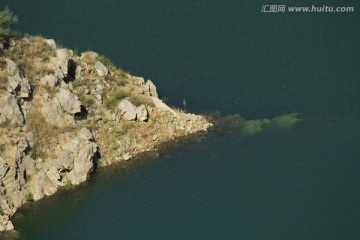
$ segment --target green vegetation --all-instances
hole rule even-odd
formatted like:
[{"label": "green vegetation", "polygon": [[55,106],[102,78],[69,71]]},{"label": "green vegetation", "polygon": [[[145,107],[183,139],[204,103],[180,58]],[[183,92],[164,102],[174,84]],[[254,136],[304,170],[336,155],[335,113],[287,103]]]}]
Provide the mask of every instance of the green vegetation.
[{"label": "green vegetation", "polygon": [[73,185],[71,181],[69,179],[63,187],[64,190],[69,190],[73,188]]},{"label": "green vegetation", "polygon": [[115,66],[114,65],[109,59],[102,55],[98,55],[95,59],[96,61],[100,61],[102,63],[111,70],[115,69]]},{"label": "green vegetation", "polygon": [[142,104],[141,100],[137,97],[133,95],[130,95],[128,98],[131,103],[136,106],[138,106]]},{"label": "green vegetation", "polygon": [[124,98],[128,96],[128,94],[122,90],[117,90],[116,92],[109,97],[104,99],[105,104],[107,108],[111,109],[115,108],[119,101]]},{"label": "green vegetation", "polygon": [[7,8],[3,9],[5,10],[0,11],[0,45],[1,43],[4,47],[5,46],[9,44],[9,41],[12,35],[11,26],[17,22],[18,20],[16,16]]},{"label": "green vegetation", "polygon": [[95,102],[94,98],[91,96],[84,93],[81,93],[78,95],[79,99],[84,106],[88,108],[94,106]]},{"label": "green vegetation", "polygon": [[4,214],[4,212],[2,208],[0,206],[0,216],[3,216]]},{"label": "green vegetation", "polygon": [[124,135],[129,132],[129,131],[135,127],[134,124],[129,122],[130,123],[125,123],[120,127],[122,128],[115,128],[114,130],[114,134],[120,136],[120,135]]},{"label": "green vegetation", "polygon": [[31,192],[27,194],[26,197],[26,201],[33,201],[34,199],[33,200],[33,195]]},{"label": "green vegetation", "polygon": [[301,121],[299,114],[293,113],[295,114],[288,114],[275,117],[271,119],[253,120],[245,121],[241,130],[244,135],[249,136],[262,132],[264,130],[279,129],[283,129],[288,128],[296,124]]}]

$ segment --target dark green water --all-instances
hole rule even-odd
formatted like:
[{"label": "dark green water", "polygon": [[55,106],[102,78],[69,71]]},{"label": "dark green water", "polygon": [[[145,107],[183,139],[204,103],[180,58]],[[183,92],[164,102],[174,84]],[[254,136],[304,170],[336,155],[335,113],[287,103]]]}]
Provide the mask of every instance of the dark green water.
[{"label": "dark green water", "polygon": [[57,194],[52,197],[25,207],[15,217],[14,222],[22,239],[260,239],[359,239],[360,233],[360,82],[360,27],[357,1],[322,1],[282,1],[280,4],[354,6],[356,13],[270,14],[259,13],[263,4],[279,4],[279,2],[220,0],[209,1],[201,0],[79,0],[75,1],[23,0],[1,0],[1,5],[8,5],[21,18],[17,28],[23,32],[51,37],[69,48],[76,48],[79,52],[91,49],[107,56],[117,65],[137,75],[152,79],[156,84],[161,95],[167,97],[170,105],[182,107],[182,100],[186,98],[188,110],[197,113],[219,110],[223,115],[239,113],[249,119],[268,117],[295,112],[302,113],[303,122],[286,130],[265,132],[249,138],[242,138],[234,131],[211,132],[162,151],[159,157],[145,158],[124,168],[101,169],[91,182],[72,191]]}]

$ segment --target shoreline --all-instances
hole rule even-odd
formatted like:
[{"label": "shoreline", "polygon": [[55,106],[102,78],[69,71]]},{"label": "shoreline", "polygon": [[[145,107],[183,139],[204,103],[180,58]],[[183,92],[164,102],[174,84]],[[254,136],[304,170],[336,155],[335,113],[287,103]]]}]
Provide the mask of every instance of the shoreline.
[{"label": "shoreline", "polygon": [[100,168],[114,164],[128,161],[132,158],[154,152],[178,139],[200,132],[206,131],[213,125],[204,116],[187,113],[181,110],[171,108],[158,98],[156,87],[152,81],[133,76],[122,70],[117,68],[106,58],[94,52],[86,52],[78,56],[71,50],[63,48],[58,49],[54,40],[40,37],[12,39],[8,48],[3,50],[4,54],[0,59],[0,73],[1,79],[0,101],[4,107],[0,110],[0,133],[4,139],[0,143],[0,193],[2,201],[0,203],[0,231],[8,231],[14,229],[11,218],[22,205],[29,201],[36,201],[53,194],[60,189],[70,188],[88,180],[96,168]]}]

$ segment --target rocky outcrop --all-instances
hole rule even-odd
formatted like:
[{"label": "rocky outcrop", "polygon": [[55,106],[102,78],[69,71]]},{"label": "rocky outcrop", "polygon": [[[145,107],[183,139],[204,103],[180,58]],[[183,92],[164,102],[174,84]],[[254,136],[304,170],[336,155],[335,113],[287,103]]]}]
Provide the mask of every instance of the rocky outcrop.
[{"label": "rocky outcrop", "polygon": [[56,97],[57,97],[58,100],[62,109],[66,112],[70,114],[74,114],[82,112],[81,111],[81,102],[79,101],[77,96],[70,92],[70,90],[64,89],[60,89]]},{"label": "rocky outcrop", "polygon": [[[145,83],[144,78],[132,76],[121,70],[98,61],[98,55],[93,52],[82,53],[81,57],[74,55],[72,51],[67,49],[56,49],[56,41],[37,38],[28,39],[24,38],[14,43],[14,49],[7,52],[1,60],[6,63],[5,67],[0,64],[0,74],[5,76],[5,88],[0,88],[0,231],[14,229],[10,220],[18,208],[28,201],[39,200],[56,192],[60,189],[79,184],[87,180],[97,166],[105,166],[116,162],[127,161],[142,152],[155,150],[159,144],[169,141],[175,138],[205,130],[212,125],[203,117],[172,109],[159,99],[155,84],[149,80]],[[21,71],[16,63],[10,59],[20,59],[26,71]],[[41,49],[41,54],[34,54],[33,49]],[[20,52],[23,54],[14,56]]]}]

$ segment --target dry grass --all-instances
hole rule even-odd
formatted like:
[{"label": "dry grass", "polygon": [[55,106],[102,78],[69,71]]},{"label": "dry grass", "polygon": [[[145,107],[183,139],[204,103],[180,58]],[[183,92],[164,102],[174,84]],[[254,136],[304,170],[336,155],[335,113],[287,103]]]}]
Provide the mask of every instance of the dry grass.
[{"label": "dry grass", "polygon": [[55,56],[55,50],[50,47],[41,37],[31,37],[26,39],[18,39],[13,49],[9,49],[4,52],[4,57],[8,58],[12,60],[19,65],[20,69],[25,73],[26,77],[30,82],[31,86],[37,86],[36,76],[47,74],[52,71],[46,68],[51,56],[52,57]]},{"label": "dry grass", "polygon": [[46,122],[46,121],[40,110],[35,108],[30,108],[28,115],[27,130],[32,132],[34,136],[34,146],[31,150],[31,157],[34,159],[41,158],[45,158],[50,155],[46,150],[46,146],[48,146],[52,140],[56,138],[61,134],[73,130],[69,127],[65,127],[61,128]]}]

